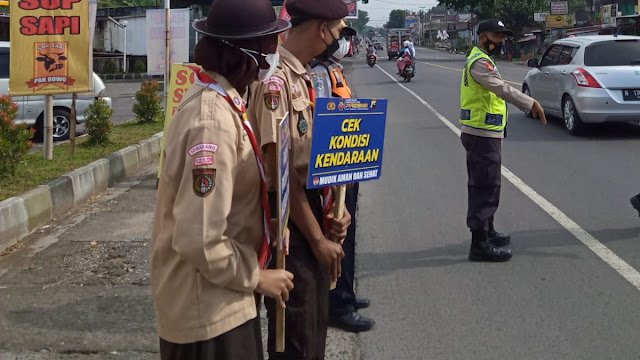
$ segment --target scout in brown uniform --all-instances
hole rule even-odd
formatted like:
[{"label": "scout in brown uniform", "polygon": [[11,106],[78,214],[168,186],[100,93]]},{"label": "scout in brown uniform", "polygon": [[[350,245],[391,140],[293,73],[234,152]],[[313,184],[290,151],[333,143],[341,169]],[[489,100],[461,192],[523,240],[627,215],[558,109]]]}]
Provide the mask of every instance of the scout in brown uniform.
[{"label": "scout in brown uniform", "polygon": [[283,308],[293,284],[293,274],[283,270],[261,270],[269,249],[268,203],[265,178],[261,175],[262,163],[258,146],[246,116],[242,97],[251,83],[270,76],[277,65],[277,34],[291,27],[287,21],[277,19],[268,0],[216,0],[211,7],[208,18],[194,22],[194,28],[205,35],[195,48],[195,60],[204,70],[197,69],[196,83],[188,91],[168,130],[164,152],[163,170],[160,178],[151,253],[152,290],[155,304],[162,359],[263,359],[263,354],[255,291],[273,298]]},{"label": "scout in brown uniform", "polygon": [[[269,299],[265,299],[269,320],[269,338],[268,347],[270,359],[324,359],[328,316],[328,301],[329,279],[336,280],[340,274],[340,261],[344,254],[341,245],[325,239],[324,232],[344,240],[350,220],[349,213],[340,221],[329,218],[330,229],[322,229],[322,209],[321,191],[305,189],[310,157],[311,137],[313,122],[314,91],[309,76],[311,70],[306,64],[329,47],[336,51],[343,18],[349,13],[343,0],[289,0],[287,6],[293,27],[279,52],[282,58],[282,65],[269,80],[252,85],[249,111],[264,154],[268,174],[276,174],[276,126],[288,111],[290,115],[292,140],[291,151],[291,229],[290,255],[287,259],[287,269],[294,274],[296,288],[291,292],[286,311],[285,353],[275,353],[275,333],[276,303]],[[274,260],[269,266],[276,266]]]}]

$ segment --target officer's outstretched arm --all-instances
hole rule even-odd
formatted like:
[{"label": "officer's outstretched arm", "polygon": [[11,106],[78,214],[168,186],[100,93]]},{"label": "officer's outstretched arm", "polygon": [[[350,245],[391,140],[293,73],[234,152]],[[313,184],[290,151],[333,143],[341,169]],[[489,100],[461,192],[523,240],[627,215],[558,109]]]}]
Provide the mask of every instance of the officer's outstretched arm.
[{"label": "officer's outstretched arm", "polygon": [[498,70],[489,60],[481,59],[475,62],[471,67],[470,73],[474,80],[504,100],[516,106],[523,111],[527,111],[532,109],[535,100],[524,94],[508,84],[502,79]]}]

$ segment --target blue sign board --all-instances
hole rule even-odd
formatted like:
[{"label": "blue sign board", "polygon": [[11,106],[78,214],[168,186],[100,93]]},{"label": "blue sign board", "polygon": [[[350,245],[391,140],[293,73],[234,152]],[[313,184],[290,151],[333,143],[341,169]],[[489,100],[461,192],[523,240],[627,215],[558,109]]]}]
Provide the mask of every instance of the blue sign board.
[{"label": "blue sign board", "polygon": [[388,100],[384,99],[362,99],[318,98],[316,102],[310,163],[307,185],[308,189],[380,179],[381,174]]}]

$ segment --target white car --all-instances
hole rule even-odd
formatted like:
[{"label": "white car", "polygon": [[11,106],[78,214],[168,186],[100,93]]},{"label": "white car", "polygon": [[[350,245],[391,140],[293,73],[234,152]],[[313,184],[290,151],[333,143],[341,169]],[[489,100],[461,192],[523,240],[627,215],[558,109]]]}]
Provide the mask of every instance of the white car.
[{"label": "white car", "polygon": [[[13,101],[18,104],[18,113],[15,121],[18,123],[24,123],[36,130],[35,138],[38,140],[42,138],[42,134],[44,114],[44,101],[45,97],[41,95],[33,96],[17,96],[13,97]],[[54,95],[53,134],[54,141],[59,141],[68,139],[70,135],[72,94]],[[102,96],[106,90],[104,83],[97,74],[93,73],[94,87],[94,95],[78,95],[76,103],[76,123],[81,125],[85,120],[85,112],[89,105],[99,98],[105,99],[109,106],[113,106],[110,98]],[[10,42],[0,42],[0,95],[9,94],[10,54]]]},{"label": "white car", "polygon": [[525,78],[522,91],[539,101],[547,114],[563,118],[568,131],[573,135],[579,134],[588,123],[622,122],[640,121],[640,36],[627,36],[601,35],[560,39],[554,42],[544,54],[539,64],[536,58],[529,60],[528,65],[533,68]]}]

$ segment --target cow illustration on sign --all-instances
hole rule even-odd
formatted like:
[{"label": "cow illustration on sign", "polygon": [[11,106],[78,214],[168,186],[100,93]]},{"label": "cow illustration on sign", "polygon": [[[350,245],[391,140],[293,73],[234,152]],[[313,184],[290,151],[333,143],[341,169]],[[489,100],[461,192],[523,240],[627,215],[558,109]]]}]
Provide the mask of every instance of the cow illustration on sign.
[{"label": "cow illustration on sign", "polygon": [[70,86],[74,84],[75,80],[68,75],[68,68],[65,63],[68,59],[68,46],[67,42],[36,42],[34,45],[34,77],[26,84],[36,92],[49,85],[54,85],[66,90]]}]

